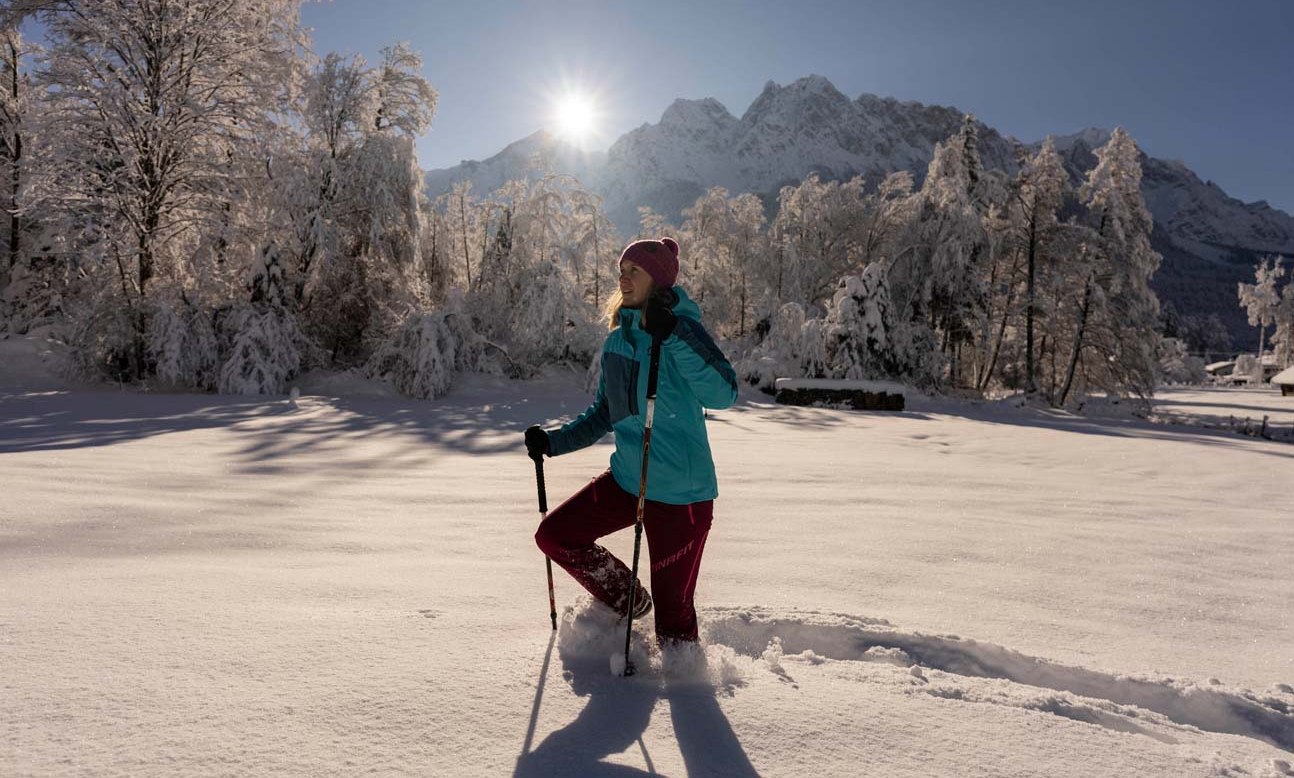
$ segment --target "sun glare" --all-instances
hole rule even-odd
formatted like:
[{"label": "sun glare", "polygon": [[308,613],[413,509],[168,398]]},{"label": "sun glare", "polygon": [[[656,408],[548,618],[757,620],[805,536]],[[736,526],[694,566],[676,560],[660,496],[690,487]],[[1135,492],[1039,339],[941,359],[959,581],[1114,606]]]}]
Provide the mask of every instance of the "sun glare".
[{"label": "sun glare", "polygon": [[595,131],[597,120],[597,110],[590,99],[581,94],[568,94],[557,101],[554,107],[554,122],[557,133],[569,141],[580,142],[587,140]]}]

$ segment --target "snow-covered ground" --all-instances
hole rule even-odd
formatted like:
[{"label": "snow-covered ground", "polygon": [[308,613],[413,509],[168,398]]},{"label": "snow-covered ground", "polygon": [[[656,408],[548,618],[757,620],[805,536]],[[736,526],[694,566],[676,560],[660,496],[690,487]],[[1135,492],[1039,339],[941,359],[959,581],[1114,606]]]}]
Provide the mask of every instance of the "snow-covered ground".
[{"label": "snow-covered ground", "polygon": [[[530,538],[538,518],[532,467],[520,444],[524,426],[577,413],[587,403],[573,375],[522,384],[474,377],[431,404],[356,392],[354,382],[314,380],[299,400],[56,390],[7,384],[0,396],[0,775],[149,775],[356,774],[581,776],[598,775],[1153,776],[1294,775],[1294,525],[1290,492],[1294,446],[1216,430],[1117,417],[1083,418],[1013,404],[912,400],[903,414],[780,407],[755,394],[711,420],[721,493],[698,588],[709,670],[683,673],[646,654],[634,679],[611,677],[608,656],[621,638],[558,570],[559,634],[550,631],[543,560]],[[1294,406],[1271,390],[1171,390],[1158,403],[1166,411],[1221,416]],[[607,443],[547,462],[547,489],[553,505],[601,471],[611,450]],[[623,532],[608,544],[627,558],[633,537]]]}]

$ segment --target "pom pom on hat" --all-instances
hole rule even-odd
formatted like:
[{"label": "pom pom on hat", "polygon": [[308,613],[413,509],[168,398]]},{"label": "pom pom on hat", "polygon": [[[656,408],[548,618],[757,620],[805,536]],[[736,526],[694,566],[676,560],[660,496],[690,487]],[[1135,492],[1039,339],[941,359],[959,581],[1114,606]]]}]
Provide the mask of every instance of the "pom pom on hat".
[{"label": "pom pom on hat", "polygon": [[619,262],[631,261],[641,267],[650,275],[657,286],[668,289],[673,287],[679,271],[679,245],[676,240],[670,237],[658,239],[645,239],[632,242],[625,248],[620,257]]}]

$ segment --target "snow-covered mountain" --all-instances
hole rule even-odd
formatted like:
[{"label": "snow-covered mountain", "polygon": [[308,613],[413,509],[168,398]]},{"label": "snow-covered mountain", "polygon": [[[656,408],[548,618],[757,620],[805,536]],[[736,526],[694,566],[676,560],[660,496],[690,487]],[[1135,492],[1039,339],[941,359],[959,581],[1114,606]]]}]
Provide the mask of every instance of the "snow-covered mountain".
[{"label": "snow-covered mountain", "polygon": [[[843,179],[860,173],[872,183],[893,171],[908,170],[921,182],[936,143],[954,134],[962,124],[963,110],[864,94],[851,100],[825,78],[814,74],[782,87],[770,80],[739,120],[714,98],[674,101],[655,124],[645,124],[623,135],[604,153],[584,153],[542,131],[512,145],[490,159],[427,172],[427,190],[433,196],[449,190],[454,181],[471,180],[478,195],[535,170],[535,159],[543,157],[552,170],[574,175],[603,197],[608,213],[626,235],[636,231],[638,205],[646,205],[674,220],[710,186],[723,186],[733,193],[754,192],[772,206],[779,188],[815,172],[825,179]],[[1213,182],[1204,182],[1182,162],[1144,157],[1143,193],[1157,225],[1156,246],[1166,258],[1155,286],[1183,312],[1218,313],[1238,339],[1250,330],[1235,300],[1235,282],[1249,279],[1257,257],[1266,252],[1294,254],[1294,217],[1263,202],[1245,203],[1229,196]],[[1108,139],[1108,130],[1090,129],[1055,139],[1076,181],[1096,162],[1092,152]],[[1028,145],[980,124],[980,155],[985,166],[1014,172],[1017,148]]]},{"label": "snow-covered mountain", "polygon": [[550,170],[571,175],[583,182],[593,181],[605,163],[606,151],[584,151],[562,141],[546,130],[542,129],[512,144],[485,161],[464,160],[456,167],[426,171],[424,178],[426,191],[433,197],[450,191],[455,183],[466,180],[472,182],[472,192],[478,196],[491,192],[509,181],[524,177],[533,177],[537,171]]},{"label": "snow-covered mountain", "polygon": [[[509,179],[535,174],[537,157],[545,157],[553,170],[571,174],[602,195],[609,213],[625,233],[636,229],[638,205],[647,205],[673,219],[710,186],[723,186],[733,193],[754,192],[772,202],[780,186],[801,181],[811,171],[828,180],[861,174],[874,181],[895,170],[909,170],[920,180],[933,154],[933,145],[958,131],[964,112],[954,108],[899,101],[865,94],[852,101],[821,76],[810,76],[783,87],[770,81],[739,120],[715,99],[677,100],[666,109],[658,123],[643,125],[623,135],[603,154],[585,154],[543,131],[511,145],[494,157],[427,172],[427,191],[433,196],[446,192],[455,181],[471,180],[476,193],[488,192]],[[981,124],[981,153],[986,166],[1013,169],[1015,143]]]}]

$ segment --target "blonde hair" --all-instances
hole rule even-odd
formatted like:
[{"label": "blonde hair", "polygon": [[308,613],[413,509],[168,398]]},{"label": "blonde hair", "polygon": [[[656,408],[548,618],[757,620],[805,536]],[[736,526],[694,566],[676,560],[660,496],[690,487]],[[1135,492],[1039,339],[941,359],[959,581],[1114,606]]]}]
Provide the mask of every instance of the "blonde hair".
[{"label": "blonde hair", "polygon": [[618,287],[617,287],[612,295],[610,295],[603,309],[603,313],[606,319],[608,330],[614,330],[619,324],[619,320],[620,312],[623,306],[623,294]]}]

